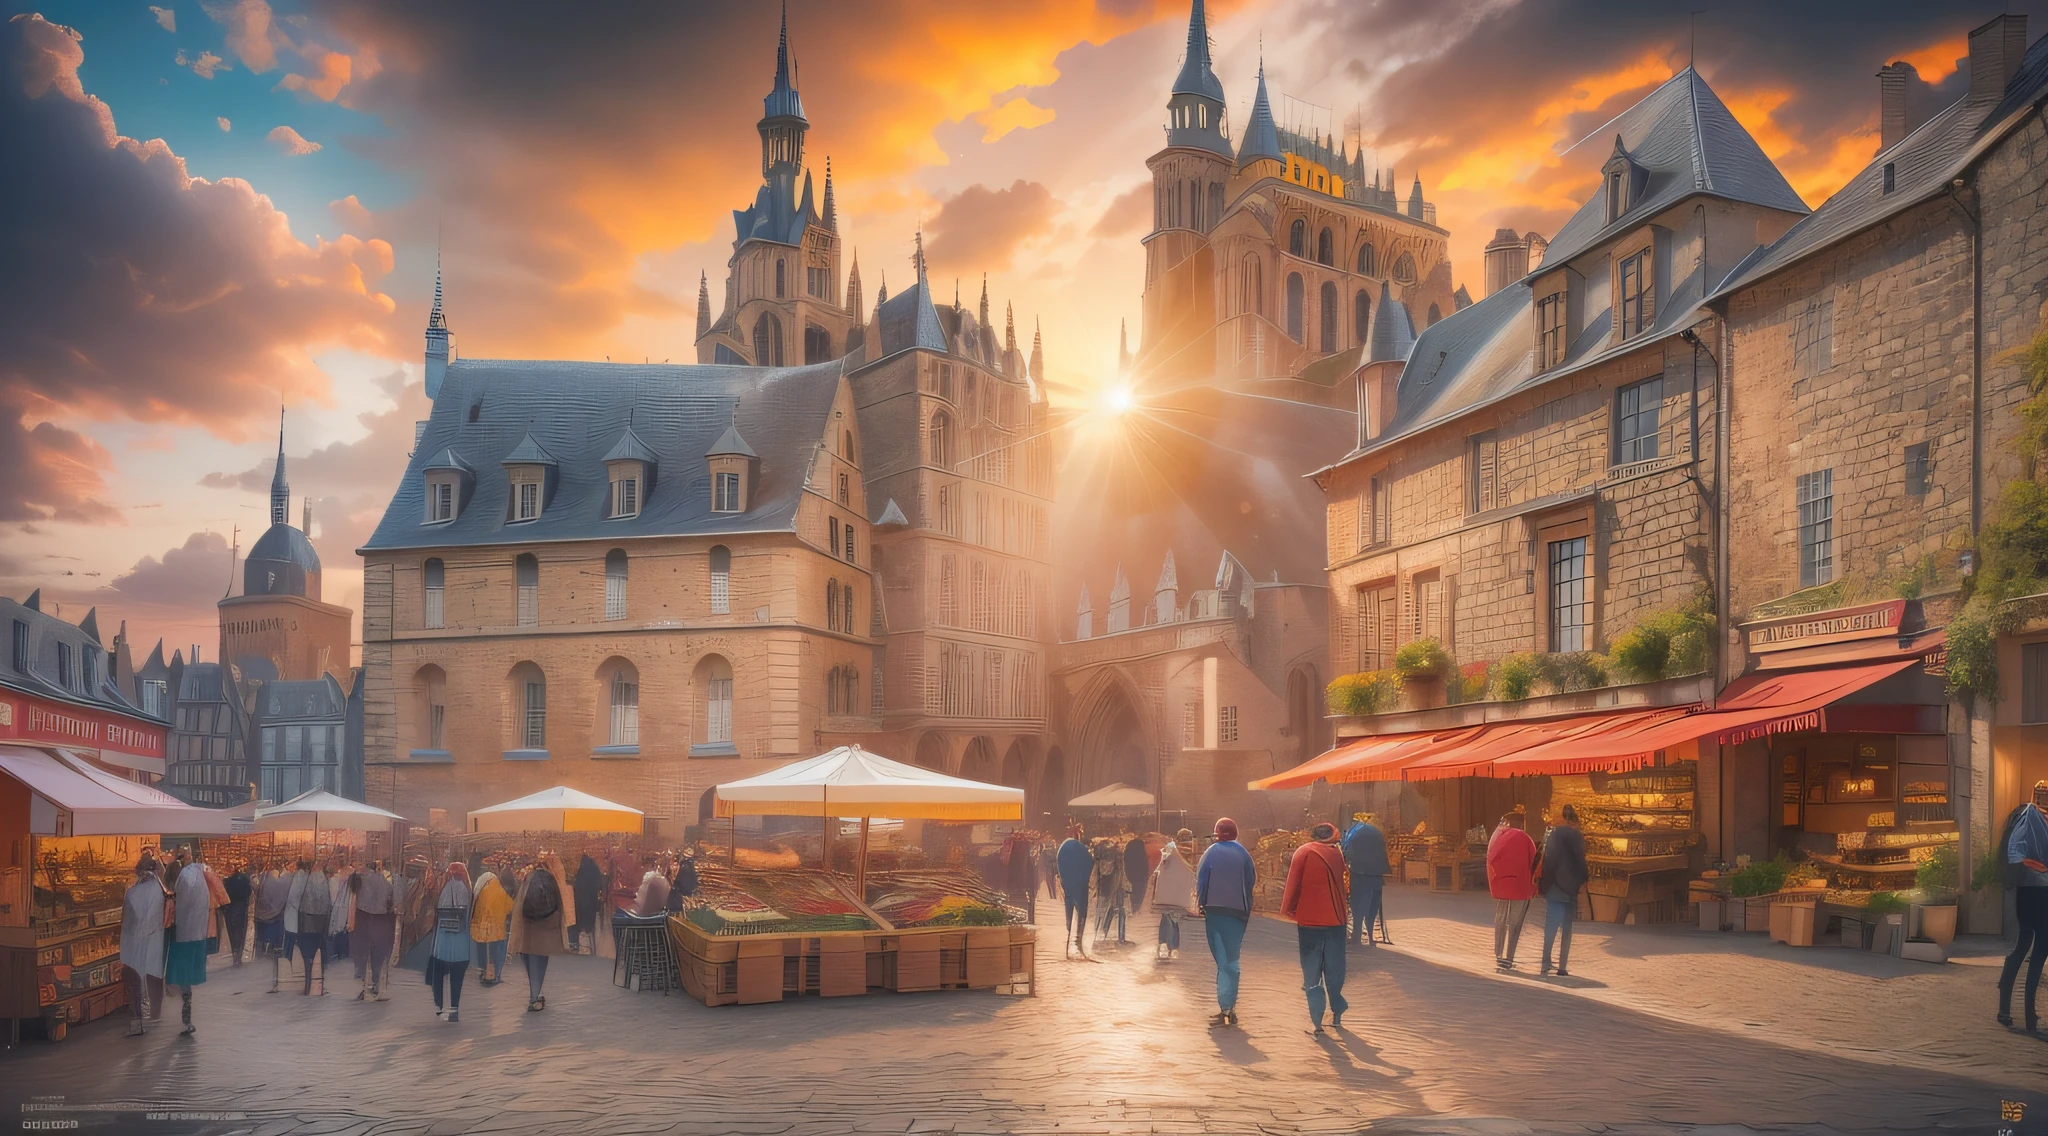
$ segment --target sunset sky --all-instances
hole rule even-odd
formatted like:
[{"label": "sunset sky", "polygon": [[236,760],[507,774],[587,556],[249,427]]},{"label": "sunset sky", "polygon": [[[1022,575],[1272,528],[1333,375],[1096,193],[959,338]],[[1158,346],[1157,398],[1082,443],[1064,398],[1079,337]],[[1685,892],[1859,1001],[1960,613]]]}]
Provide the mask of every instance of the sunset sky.
[{"label": "sunset sky", "polygon": [[[774,4],[195,0],[4,3],[0,69],[0,592],[18,598],[36,586],[73,621],[97,604],[103,630],[126,618],[140,647],[203,644],[210,660],[235,527],[245,548],[263,528],[279,404],[289,408],[287,450],[294,497],[312,496],[328,601],[359,606],[358,546],[393,491],[425,404],[417,377],[438,245],[458,352],[471,357],[691,360],[699,272],[718,297],[733,221],[758,182],[757,121],[775,62]],[[1479,292],[1479,251],[1498,225],[1551,233],[1595,185],[1606,145],[1572,146],[1687,63],[1688,55],[1811,205],[1819,204],[1876,150],[1877,68],[1895,58],[1916,64],[1935,104],[1961,93],[1966,32],[1998,10],[2030,12],[2034,37],[2048,30],[2048,2],[1631,3],[1620,0],[1224,0],[1210,4],[1214,56],[1235,123],[1247,117],[1261,54],[1283,115],[1361,140],[1406,185],[1417,169],[1451,239],[1457,279]],[[1042,321],[1051,378],[1083,390],[1111,377],[1121,318],[1137,340],[1151,153],[1161,144],[1166,92],[1185,47],[1185,0],[791,0],[790,29],[817,176],[832,159],[844,240],[856,251],[867,291],[907,283],[912,235],[922,221],[936,289],[1014,302],[1020,326]]]}]

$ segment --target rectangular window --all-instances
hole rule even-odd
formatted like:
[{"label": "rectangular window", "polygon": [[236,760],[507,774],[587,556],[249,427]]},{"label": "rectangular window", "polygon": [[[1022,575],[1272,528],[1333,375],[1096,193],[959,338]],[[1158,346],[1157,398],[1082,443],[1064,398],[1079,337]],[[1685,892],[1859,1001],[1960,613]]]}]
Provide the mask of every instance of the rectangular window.
[{"label": "rectangular window", "polygon": [[428,521],[432,523],[452,520],[454,516],[454,484],[444,480],[431,483],[428,487]]},{"label": "rectangular window", "polygon": [[58,684],[65,689],[73,688],[75,680],[74,648],[71,644],[61,643],[58,646]]},{"label": "rectangular window", "polygon": [[522,584],[517,586],[517,622],[519,626],[538,626],[538,584]]},{"label": "rectangular window", "polygon": [[1566,316],[1567,293],[1560,292],[1537,299],[1536,310],[1539,341],[1537,365],[1539,369],[1547,369],[1561,365],[1565,361],[1566,347]]},{"label": "rectangular window", "polygon": [[740,479],[737,473],[723,472],[714,475],[713,512],[735,513],[740,511],[739,497]]},{"label": "rectangular window", "polygon": [[1647,327],[1651,309],[1647,301],[1648,293],[1647,279],[1650,253],[1645,250],[1621,260],[1619,267],[1620,294],[1619,306],[1620,332],[1625,339],[1638,334]]},{"label": "rectangular window", "polygon": [[518,521],[526,521],[537,519],[540,514],[541,486],[538,482],[522,481],[515,484],[515,508],[513,520]]},{"label": "rectangular window", "polygon": [[1930,443],[1922,442],[1907,446],[1905,453],[1905,490],[1908,495],[1916,497],[1925,496],[1930,489],[1931,477]]},{"label": "rectangular window", "polygon": [[605,588],[605,619],[609,621],[622,620],[626,618],[626,606],[627,576],[607,573]]},{"label": "rectangular window", "polygon": [[840,526],[837,518],[828,518],[828,529],[831,554],[836,558],[840,556]]},{"label": "rectangular window", "polygon": [[1375,477],[1370,482],[1372,501],[1372,544],[1383,544],[1392,541],[1393,502],[1392,479]]},{"label": "rectangular window", "polygon": [[613,516],[620,518],[637,516],[639,509],[638,483],[636,478],[623,478],[612,482],[613,496]]},{"label": "rectangular window", "polygon": [[82,667],[83,691],[89,694],[95,693],[99,686],[99,663],[100,651],[96,648],[87,645],[82,652]]},{"label": "rectangular window", "polygon": [[638,745],[638,684],[616,676],[612,684],[611,697],[610,745]]},{"label": "rectangular window", "polygon": [[1801,378],[1809,378],[1820,374],[1832,365],[1832,298],[1809,303],[1794,319],[1794,336],[1795,374]]},{"label": "rectangular window", "polygon": [[1662,378],[1658,377],[1623,388],[1616,394],[1613,461],[1619,466],[1657,458],[1660,452],[1660,420],[1663,397]]},{"label": "rectangular window", "polygon": [[1358,669],[1367,673],[1390,668],[1398,637],[1398,599],[1396,589],[1391,586],[1359,588],[1356,594],[1357,642]]},{"label": "rectangular window", "polygon": [[1489,431],[1469,438],[1467,512],[1472,513],[1488,511],[1497,506],[1498,445],[1496,432]]},{"label": "rectangular window", "polygon": [[1432,573],[1415,579],[1415,600],[1416,638],[1434,639],[1440,643],[1448,642],[1446,592],[1445,583],[1439,574]]},{"label": "rectangular window", "polygon": [[1234,705],[1218,707],[1218,743],[1235,743],[1238,739],[1238,707]]},{"label": "rectangular window", "polygon": [[2021,722],[2029,724],[2048,722],[2048,642],[2021,644]]},{"label": "rectangular window", "polygon": [[25,621],[15,620],[12,624],[12,666],[17,672],[26,673],[30,670],[29,627]]},{"label": "rectangular window", "polygon": [[854,530],[852,525],[849,521],[843,528],[843,553],[845,561],[850,564],[857,563]]},{"label": "rectangular window", "polygon": [[545,749],[546,702],[545,684],[537,682],[524,683],[523,747],[530,749]]},{"label": "rectangular window", "polygon": [[1579,537],[1549,543],[1549,567],[1551,630],[1551,650],[1557,652],[1588,651],[1591,613],[1589,568],[1586,537]]},{"label": "rectangular window", "polygon": [[445,612],[444,589],[440,584],[428,583],[424,589],[422,618],[423,626],[428,629],[439,629],[445,626]]},{"label": "rectangular window", "polygon": [[1833,578],[1832,489],[1832,469],[1798,476],[1796,483],[1798,515],[1801,588],[1829,583]]},{"label": "rectangular window", "polygon": [[707,743],[730,743],[732,739],[732,712],[733,680],[729,678],[708,680],[708,696],[706,738]]},{"label": "rectangular window", "polygon": [[141,690],[144,712],[154,717],[164,717],[166,710],[167,681],[163,680],[145,680],[141,685]]}]

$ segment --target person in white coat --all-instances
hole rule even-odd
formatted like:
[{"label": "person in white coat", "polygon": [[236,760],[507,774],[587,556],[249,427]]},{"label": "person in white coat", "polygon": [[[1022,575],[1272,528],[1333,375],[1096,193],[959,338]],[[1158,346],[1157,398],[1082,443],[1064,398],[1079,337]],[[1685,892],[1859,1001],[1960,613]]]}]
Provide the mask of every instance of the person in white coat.
[{"label": "person in white coat", "polygon": [[1196,885],[1195,873],[1180,853],[1180,842],[1168,842],[1162,849],[1159,865],[1153,872],[1148,889],[1154,910],[1160,914],[1158,955],[1161,960],[1179,957],[1181,919],[1194,908]]},{"label": "person in white coat", "polygon": [[137,1036],[145,1033],[145,1018],[160,1017],[166,948],[164,939],[166,895],[154,854],[145,850],[135,868],[135,881],[124,896],[120,942],[120,957],[133,1017],[128,1036]]},{"label": "person in white coat", "polygon": [[174,886],[174,923],[168,947],[164,978],[165,984],[179,987],[181,999],[182,1034],[188,1036],[196,1032],[192,1020],[192,989],[206,981],[207,940],[215,923],[215,910],[203,863],[194,844],[188,864],[180,871]]}]

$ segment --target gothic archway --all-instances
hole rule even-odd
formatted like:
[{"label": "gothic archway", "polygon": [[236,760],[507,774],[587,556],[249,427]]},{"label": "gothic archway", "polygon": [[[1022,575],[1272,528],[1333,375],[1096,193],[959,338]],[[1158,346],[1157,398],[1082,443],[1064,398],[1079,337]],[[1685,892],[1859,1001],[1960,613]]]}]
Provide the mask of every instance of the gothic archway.
[{"label": "gothic archway", "polygon": [[946,767],[947,747],[944,735],[935,731],[927,733],[920,737],[915,754],[915,763],[922,767],[944,772]]},{"label": "gothic archway", "polygon": [[1140,700],[1127,682],[1112,672],[1104,672],[1083,691],[1076,705],[1078,765],[1074,784],[1077,792],[1085,792],[1116,782],[1151,789],[1154,781],[1154,747],[1139,710]]}]

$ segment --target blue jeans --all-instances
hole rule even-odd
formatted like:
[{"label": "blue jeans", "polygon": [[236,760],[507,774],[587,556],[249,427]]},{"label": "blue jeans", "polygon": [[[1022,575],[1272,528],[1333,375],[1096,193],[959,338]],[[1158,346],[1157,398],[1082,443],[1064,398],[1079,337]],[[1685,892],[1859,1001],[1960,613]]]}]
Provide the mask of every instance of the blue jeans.
[{"label": "blue jeans", "polygon": [[1339,925],[1324,927],[1297,927],[1298,944],[1309,1011],[1313,1023],[1320,1027],[1325,1005],[1339,1019],[1349,1007],[1341,991],[1345,976],[1345,928]]},{"label": "blue jeans", "polygon": [[522,958],[529,982],[530,994],[530,1001],[537,1001],[541,996],[542,988],[550,959],[549,955],[523,954]]},{"label": "blue jeans", "polygon": [[[1066,924],[1070,938],[1076,936],[1076,927],[1084,934],[1088,921],[1088,896],[1085,891],[1077,892],[1070,888],[1065,891]],[[1079,942],[1081,938],[1075,937],[1075,941]]]},{"label": "blue jeans", "polygon": [[1351,935],[1354,939],[1360,937],[1362,928],[1367,943],[1372,941],[1373,929],[1381,911],[1383,895],[1383,879],[1377,877],[1367,880],[1354,880],[1349,891],[1352,911]]},{"label": "blue jeans", "polygon": [[1183,913],[1178,910],[1169,909],[1161,912],[1159,928],[1159,942],[1171,950],[1178,950],[1180,946],[1180,926]]},{"label": "blue jeans", "polygon": [[1120,898],[1108,902],[1101,913],[1097,934],[1098,938],[1106,937],[1113,922],[1116,927],[1118,943],[1128,943],[1127,924],[1127,912],[1125,904]]},{"label": "blue jeans", "polygon": [[1556,969],[1567,970],[1567,961],[1572,938],[1577,906],[1576,897],[1560,898],[1555,891],[1546,894],[1546,911],[1544,935],[1543,962],[1545,967],[1551,966],[1553,940],[1561,929],[1562,935],[1556,958]]},{"label": "blue jeans", "polygon": [[1243,941],[1248,925],[1248,918],[1211,911],[1206,916],[1206,938],[1217,969],[1217,998],[1220,1010],[1233,1013],[1241,976],[1240,955]]},{"label": "blue jeans", "polygon": [[507,951],[507,939],[502,938],[493,942],[475,944],[474,962],[480,973],[487,971],[489,977],[495,980],[502,980]]}]

